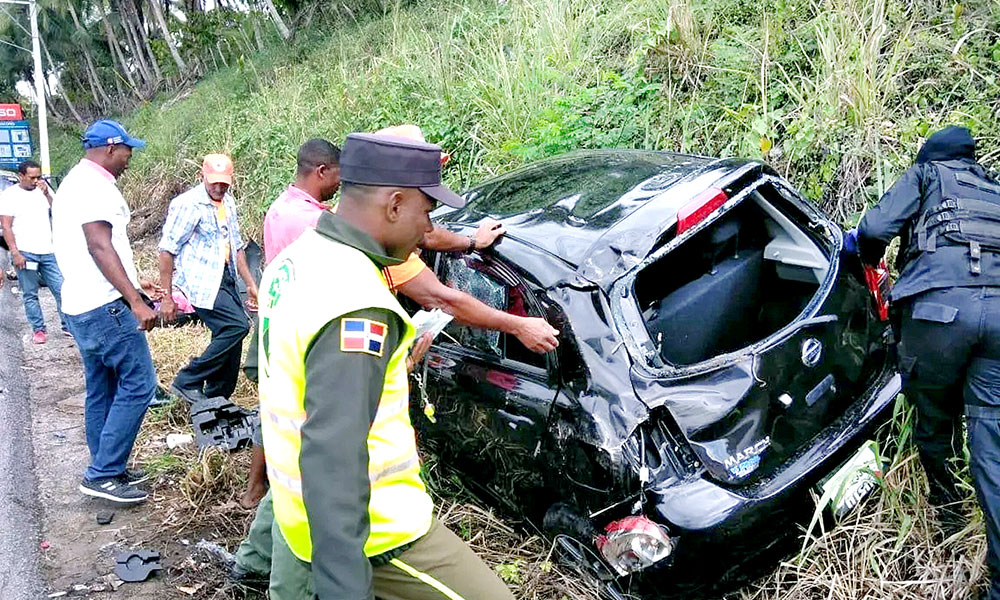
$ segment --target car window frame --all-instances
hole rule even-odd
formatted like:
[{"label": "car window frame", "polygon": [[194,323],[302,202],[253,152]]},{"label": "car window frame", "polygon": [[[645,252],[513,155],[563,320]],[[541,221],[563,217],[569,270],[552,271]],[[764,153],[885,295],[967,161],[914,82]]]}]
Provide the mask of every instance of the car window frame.
[{"label": "car window frame", "polygon": [[[464,254],[443,252],[436,252],[431,269],[439,279],[442,272],[444,258],[463,260],[468,257],[478,259],[486,268],[484,274],[498,280],[509,288],[519,287],[523,292],[530,311],[539,317],[544,318],[546,313],[532,288],[506,263],[492,252],[472,251]],[[508,358],[505,343],[502,357],[497,357],[481,350],[464,345],[448,336],[440,336],[434,342],[434,346],[447,346],[448,350],[489,362],[493,362],[502,367],[533,378],[550,386],[557,382],[558,365],[554,351],[547,352],[542,355],[545,365],[543,367]],[[500,334],[517,338],[511,334],[501,331]]]}]

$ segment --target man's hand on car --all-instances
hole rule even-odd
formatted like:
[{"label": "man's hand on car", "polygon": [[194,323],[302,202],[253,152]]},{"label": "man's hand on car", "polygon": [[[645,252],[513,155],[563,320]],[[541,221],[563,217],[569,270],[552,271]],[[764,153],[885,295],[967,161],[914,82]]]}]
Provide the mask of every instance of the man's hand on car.
[{"label": "man's hand on car", "polygon": [[20,252],[16,251],[12,255],[12,262],[14,266],[17,270],[21,270],[25,269],[27,261],[25,257]]},{"label": "man's hand on car", "polygon": [[495,243],[497,239],[505,233],[505,227],[498,221],[488,217],[479,227],[475,233],[474,244],[476,250],[480,250],[488,247]]},{"label": "man's hand on car", "polygon": [[853,228],[844,233],[844,251],[851,254],[858,254],[859,250],[858,245],[858,228]]},{"label": "man's hand on car", "polygon": [[557,337],[560,332],[547,323],[544,319],[533,317],[519,317],[519,323],[512,332],[524,346],[537,353],[544,353],[554,350],[559,344]]}]

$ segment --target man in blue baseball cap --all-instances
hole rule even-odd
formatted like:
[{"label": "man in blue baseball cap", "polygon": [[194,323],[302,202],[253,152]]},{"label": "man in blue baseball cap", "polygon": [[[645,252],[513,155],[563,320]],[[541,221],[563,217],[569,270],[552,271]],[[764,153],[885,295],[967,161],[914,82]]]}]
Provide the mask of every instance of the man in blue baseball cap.
[{"label": "man in blue baseball cap", "polygon": [[120,123],[104,119],[90,126],[82,138],[85,157],[68,173],[53,202],[53,240],[56,259],[64,275],[63,306],[67,324],[79,347],[86,378],[85,429],[91,460],[79,488],[82,493],[121,504],[144,502],[148,494],[134,485],[147,477],[141,472],[125,468],[137,434],[157,382],[144,331],[153,327],[158,315],[145,304],[139,292],[140,285],[126,229],[130,219],[129,208],[115,181],[127,168],[134,148],[142,148],[146,143],[129,135]]}]

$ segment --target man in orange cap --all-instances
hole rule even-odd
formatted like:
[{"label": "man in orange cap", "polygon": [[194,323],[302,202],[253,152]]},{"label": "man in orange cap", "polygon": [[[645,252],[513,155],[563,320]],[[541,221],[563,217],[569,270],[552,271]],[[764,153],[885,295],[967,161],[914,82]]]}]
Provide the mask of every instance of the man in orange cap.
[{"label": "man in orange cap", "polygon": [[[233,178],[233,161],[224,154],[210,154],[205,156],[201,172],[202,182],[171,201],[159,246],[159,266],[161,285],[164,290],[178,289],[185,295],[199,317],[212,332],[211,342],[202,355],[194,359],[176,375],[171,391],[192,403],[211,397],[230,397],[235,388],[241,359],[242,342],[249,330],[248,318],[236,287],[237,272],[246,283],[249,308],[256,308],[257,287],[248,265],[238,222],[235,200],[229,191]],[[159,310],[165,322],[172,322],[176,315],[176,305],[168,292]]]}]

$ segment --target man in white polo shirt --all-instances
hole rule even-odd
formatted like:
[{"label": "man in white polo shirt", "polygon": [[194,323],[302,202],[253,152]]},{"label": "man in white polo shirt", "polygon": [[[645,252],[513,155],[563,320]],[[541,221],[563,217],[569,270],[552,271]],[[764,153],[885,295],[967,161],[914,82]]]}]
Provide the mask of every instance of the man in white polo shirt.
[{"label": "man in white polo shirt", "polygon": [[126,229],[131,213],[115,182],[127,167],[134,148],[142,148],[145,143],[128,135],[121,123],[104,119],[91,125],[82,137],[86,156],[67,174],[53,202],[53,229],[56,257],[65,279],[62,290],[65,320],[80,349],[86,380],[85,426],[91,462],[78,489],[85,494],[123,504],[143,502],[148,494],[134,485],[147,477],[141,472],[125,468],[157,381],[144,331],[153,327],[158,315],[145,304],[138,290],[140,286]]},{"label": "man in white polo shirt", "polygon": [[53,294],[62,319],[60,291],[63,279],[53,252],[50,212],[52,196],[45,181],[41,177],[41,166],[34,161],[25,159],[18,167],[19,183],[4,190],[0,195],[0,225],[21,285],[23,303],[26,316],[33,331],[32,341],[36,344],[45,344],[47,337],[46,328],[42,311],[38,298],[39,285],[43,281]]}]

